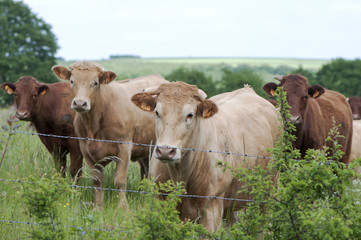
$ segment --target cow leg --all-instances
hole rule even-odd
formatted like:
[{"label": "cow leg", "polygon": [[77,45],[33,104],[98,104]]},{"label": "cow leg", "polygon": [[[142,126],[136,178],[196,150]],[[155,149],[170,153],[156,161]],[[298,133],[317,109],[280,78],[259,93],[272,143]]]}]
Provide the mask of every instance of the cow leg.
[{"label": "cow leg", "polygon": [[[129,166],[130,158],[131,146],[121,145],[120,149],[120,153],[116,162],[116,167],[114,175],[114,184],[116,188],[122,190],[126,190],[127,186],[127,173]],[[128,205],[126,197],[126,193],[123,191],[119,191],[119,206],[122,208],[126,209]]]},{"label": "cow leg", "polygon": [[217,231],[220,227],[221,226],[223,209],[223,204],[222,200],[215,199],[208,202],[208,206],[203,212],[204,215],[201,218],[201,224],[209,231],[213,232]]},{"label": "cow leg", "polygon": [[53,157],[55,168],[60,173],[62,177],[65,177],[66,163],[66,153],[55,152],[53,156]]},{"label": "cow leg", "polygon": [[146,158],[140,158],[142,159],[138,160],[138,163],[140,166],[141,179],[146,178],[148,178],[149,174],[149,161],[148,157],[144,157]]},{"label": "cow leg", "polygon": [[[91,168],[91,172],[93,184],[95,188],[101,188],[102,186],[103,181],[104,177],[104,171],[103,173],[104,167],[110,162],[108,161],[109,160],[103,159],[99,161]],[[95,189],[95,194],[94,199],[95,205],[93,210],[102,210],[103,206],[103,197],[102,190],[100,189]]]},{"label": "cow leg", "polygon": [[70,171],[72,178],[72,180],[78,182],[80,179],[82,175],[82,160],[83,162],[82,156],[79,149],[72,149],[70,152],[70,160],[71,158],[70,167]]}]

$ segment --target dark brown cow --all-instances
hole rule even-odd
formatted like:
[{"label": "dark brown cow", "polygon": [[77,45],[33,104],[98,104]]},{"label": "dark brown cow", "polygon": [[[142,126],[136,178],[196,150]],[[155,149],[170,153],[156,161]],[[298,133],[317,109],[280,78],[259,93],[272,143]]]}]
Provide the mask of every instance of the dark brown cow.
[{"label": "dark brown cow", "polygon": [[354,120],[360,120],[361,118],[361,97],[355,96],[351,96],[348,100],[348,102],[350,106],[352,111],[352,115]]},{"label": "dark brown cow", "polygon": [[[66,136],[75,136],[73,125],[73,121],[75,113],[70,107],[73,96],[70,87],[70,83],[61,82],[50,84],[41,83],[31,76],[23,76],[15,83],[5,82],[0,87],[9,94],[14,94],[15,98],[15,104],[17,108],[16,115],[18,119],[31,122],[38,133]],[[41,140],[48,150],[54,157],[55,164],[64,175],[66,164],[66,154],[70,153],[71,164],[70,165],[70,172],[73,178],[81,176],[82,160],[82,156],[80,151],[79,144],[77,140],[49,137],[43,136],[39,136]]]},{"label": "dark brown cow", "polygon": [[290,107],[291,120],[296,127],[296,135],[297,139],[294,143],[295,148],[299,149],[303,158],[307,149],[319,149],[326,144],[329,147],[333,147],[330,142],[324,142],[333,125],[333,118],[337,127],[340,123],[339,132],[346,138],[341,138],[337,139],[342,146],[341,150],[345,153],[342,158],[343,163],[348,163],[351,151],[352,135],[352,116],[350,107],[345,97],[341,94],[335,91],[327,90],[318,84],[311,86],[308,83],[308,79],[301,75],[291,74],[278,79],[282,82],[278,84],[272,82],[268,83],[263,86],[264,91],[273,97],[277,88],[282,86],[287,95],[287,100]]}]

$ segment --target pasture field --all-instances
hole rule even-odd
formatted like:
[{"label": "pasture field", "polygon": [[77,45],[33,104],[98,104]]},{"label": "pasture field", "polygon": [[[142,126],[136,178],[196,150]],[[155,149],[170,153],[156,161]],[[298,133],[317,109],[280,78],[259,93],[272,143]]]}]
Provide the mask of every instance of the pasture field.
[{"label": "pasture field", "polygon": [[[193,69],[204,72],[208,76],[212,77],[215,82],[221,80],[222,70],[225,67],[236,67],[242,65],[247,65],[251,67],[269,66],[273,68],[281,66],[284,66],[295,69],[301,66],[306,69],[316,72],[322,65],[330,62],[330,60],[322,59],[302,59],[270,58],[219,58],[216,57],[212,58],[117,58],[105,60],[94,60],[102,65],[106,69],[114,71],[118,75],[118,79],[132,78],[155,73],[158,73],[164,76],[170,73],[177,68],[182,67]],[[259,70],[254,71],[257,73],[267,82],[273,78],[274,74]],[[58,61],[59,66],[60,65],[68,66],[75,61]]]}]

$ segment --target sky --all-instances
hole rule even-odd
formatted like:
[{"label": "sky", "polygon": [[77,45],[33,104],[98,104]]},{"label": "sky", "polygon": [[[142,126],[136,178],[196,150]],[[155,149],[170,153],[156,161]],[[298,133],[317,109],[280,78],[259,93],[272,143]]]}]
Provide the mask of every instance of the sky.
[{"label": "sky", "polygon": [[145,58],[182,57],[240,57],[333,59],[341,57],[347,59],[361,58],[361,0],[355,0],[247,0],[107,0],[22,0],[37,16],[52,26],[52,31],[56,35],[59,48],[56,56],[69,60],[93,60],[108,59],[110,55],[138,55]]}]

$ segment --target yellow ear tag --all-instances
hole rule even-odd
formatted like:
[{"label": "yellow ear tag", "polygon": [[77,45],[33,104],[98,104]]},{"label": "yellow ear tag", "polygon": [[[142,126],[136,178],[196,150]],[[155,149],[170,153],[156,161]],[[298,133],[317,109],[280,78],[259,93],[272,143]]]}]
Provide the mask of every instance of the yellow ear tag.
[{"label": "yellow ear tag", "polygon": [[270,93],[272,96],[276,96],[276,94],[275,90],[271,89],[270,92]]},{"label": "yellow ear tag", "polygon": [[45,89],[39,94],[43,95],[48,91]]},{"label": "yellow ear tag", "polygon": [[12,94],[13,92],[12,88],[11,88],[7,86],[5,86],[5,89],[8,94]]},{"label": "yellow ear tag", "polygon": [[317,90],[316,90],[312,97],[315,98],[319,95],[319,91]]}]

